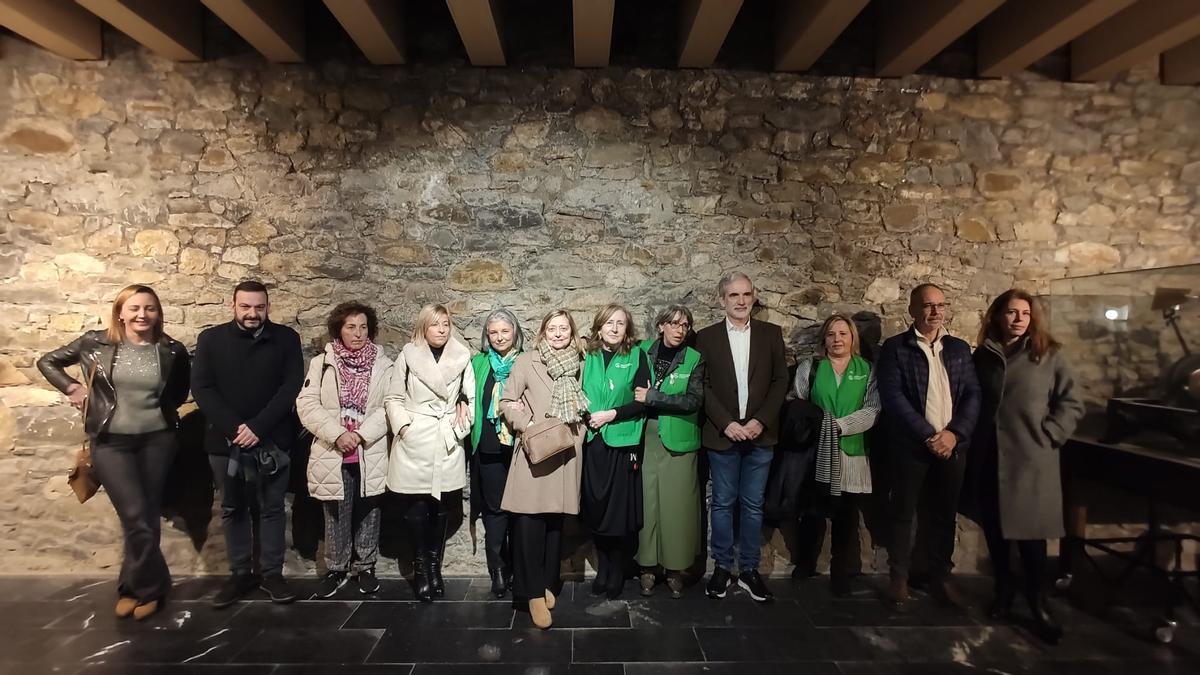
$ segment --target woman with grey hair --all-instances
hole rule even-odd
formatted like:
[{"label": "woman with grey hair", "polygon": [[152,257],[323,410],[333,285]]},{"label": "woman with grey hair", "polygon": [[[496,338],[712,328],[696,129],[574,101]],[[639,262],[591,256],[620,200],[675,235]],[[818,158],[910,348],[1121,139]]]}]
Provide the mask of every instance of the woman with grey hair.
[{"label": "woman with grey hair", "polygon": [[683,571],[689,568],[700,553],[701,495],[698,477],[698,450],[702,444],[699,414],[703,399],[705,364],[699,352],[685,344],[693,323],[692,313],[685,305],[672,305],[658,314],[655,323],[659,338],[645,341],[639,346],[647,355],[651,370],[650,386],[636,389],[635,400],[644,403],[647,421],[643,467],[643,520],[636,559],[642,570],[639,578],[642,595],[652,595],[657,578],[657,568],[662,567],[673,598],[682,597]]},{"label": "woman with grey hair", "polygon": [[511,578],[511,559],[509,541],[509,519],[501,504],[513,451],[513,432],[501,415],[499,409],[500,398],[514,362],[523,349],[523,336],[518,319],[508,309],[499,308],[489,313],[484,321],[479,353],[472,357],[471,366],[474,371],[476,387],[474,423],[471,433],[471,522],[477,515],[482,517],[485,530],[485,549],[492,593],[499,599],[507,594]]}]

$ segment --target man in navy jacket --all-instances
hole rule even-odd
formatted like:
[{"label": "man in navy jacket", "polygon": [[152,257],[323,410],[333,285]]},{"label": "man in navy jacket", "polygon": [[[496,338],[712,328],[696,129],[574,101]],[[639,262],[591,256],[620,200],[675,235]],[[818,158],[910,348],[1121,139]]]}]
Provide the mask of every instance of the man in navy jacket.
[{"label": "man in navy jacket", "polygon": [[944,603],[962,605],[962,598],[950,581],[956,530],[956,514],[964,473],[966,450],[979,413],[980,391],[968,343],[947,333],[943,326],[948,306],[941,288],[927,282],[912,289],[909,310],[914,322],[910,329],[887,340],[881,350],[876,373],[881,401],[887,422],[892,456],[892,538],[889,554],[891,581],[888,598],[897,609],[904,609],[909,602],[908,575],[912,551],[912,522],[923,490],[928,498],[928,523],[922,524],[930,568],[931,594]]}]

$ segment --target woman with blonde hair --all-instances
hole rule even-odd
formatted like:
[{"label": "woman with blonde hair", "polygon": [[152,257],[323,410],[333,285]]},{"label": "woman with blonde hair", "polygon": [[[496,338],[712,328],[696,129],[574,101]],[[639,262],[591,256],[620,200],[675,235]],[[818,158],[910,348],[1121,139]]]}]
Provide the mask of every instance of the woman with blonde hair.
[{"label": "woman with blonde hair", "polygon": [[441,304],[428,304],[419,311],[411,341],[404,346],[395,363],[388,393],[384,400],[388,420],[395,436],[392,446],[387,475],[387,489],[400,495],[405,519],[414,548],[414,589],[418,598],[426,603],[444,595],[441,565],[446,533],[446,501],[457,498],[466,483],[466,460],[462,440],[470,433],[475,387],[469,349],[454,336],[450,312]]},{"label": "woman with blonde hair", "polygon": [[[124,536],[124,555],[118,580],[117,616],[141,620],[155,613],[171,586],[170,572],[160,549],[160,512],[163,490],[177,447],[178,407],[186,400],[189,388],[190,361],[185,347],[164,333],[162,304],[151,287],[131,284],[119,292],[112,305],[108,330],[93,330],[40,358],[36,365],[49,382],[67,396],[73,407],[85,409],[84,432],[90,437],[93,467],[120,519]],[[79,364],[85,384],[67,374],[65,368]]]},{"label": "woman with blonde hair", "polygon": [[859,541],[859,519],[865,501],[872,492],[871,472],[866,432],[874,426],[881,408],[875,377],[871,364],[861,356],[857,329],[853,321],[841,314],[833,314],[825,320],[820,330],[819,357],[798,363],[791,393],[794,397],[809,401],[823,411],[817,443],[815,478],[832,521],[830,578],[833,595],[843,597],[851,594],[850,579],[861,555]]},{"label": "woman with blonde hair", "polygon": [[[522,354],[516,359],[501,397],[502,413],[517,437],[501,507],[512,515],[513,595],[516,600],[527,602],[533,623],[543,629],[550,628],[560,570],[561,537],[564,514],[578,514],[580,501],[581,453],[585,428],[584,419],[588,403],[578,382],[584,353],[573,318],[566,310],[558,309],[548,313],[542,320],[531,350]],[[532,462],[526,447],[525,434],[533,424],[560,420],[574,439],[573,445],[536,463]]]},{"label": "woman with blonde hair", "polygon": [[587,441],[585,449],[581,496],[582,522],[592,534],[597,556],[597,573],[592,588],[593,595],[603,594],[612,599],[619,597],[623,588],[627,563],[643,522],[643,502],[641,466],[645,423],[645,403],[635,400],[635,390],[648,387],[650,377],[645,355],[637,343],[629,312],[621,305],[609,304],[595,313],[583,368],[582,388],[589,401]]}]

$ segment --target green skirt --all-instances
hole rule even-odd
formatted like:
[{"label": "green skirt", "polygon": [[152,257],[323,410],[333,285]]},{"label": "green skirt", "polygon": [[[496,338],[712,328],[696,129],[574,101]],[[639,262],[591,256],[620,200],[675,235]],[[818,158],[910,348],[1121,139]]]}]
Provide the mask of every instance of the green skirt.
[{"label": "green skirt", "polygon": [[675,453],[666,449],[659,438],[657,421],[652,419],[647,422],[642,470],[643,510],[643,526],[639,533],[639,545],[636,560],[643,567],[661,566],[666,569],[676,571],[690,568],[700,552],[700,534],[702,503],[698,475],[699,452]]}]

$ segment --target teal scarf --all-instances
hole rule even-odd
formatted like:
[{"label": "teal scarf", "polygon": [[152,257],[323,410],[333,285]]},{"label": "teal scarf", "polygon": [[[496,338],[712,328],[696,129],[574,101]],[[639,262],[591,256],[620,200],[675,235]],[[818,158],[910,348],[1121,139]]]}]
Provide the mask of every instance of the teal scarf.
[{"label": "teal scarf", "polygon": [[504,384],[508,378],[512,367],[518,354],[516,350],[511,350],[507,356],[501,358],[494,350],[489,349],[487,353],[494,381],[492,393],[489,407],[485,414],[485,418],[494,424],[501,445],[512,445],[513,441],[512,433],[505,424],[499,413],[499,404]]}]

